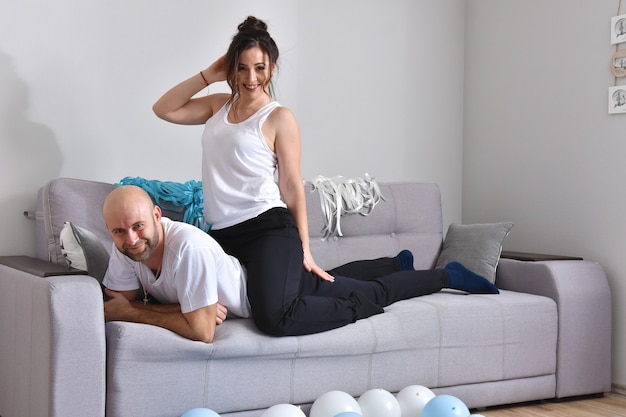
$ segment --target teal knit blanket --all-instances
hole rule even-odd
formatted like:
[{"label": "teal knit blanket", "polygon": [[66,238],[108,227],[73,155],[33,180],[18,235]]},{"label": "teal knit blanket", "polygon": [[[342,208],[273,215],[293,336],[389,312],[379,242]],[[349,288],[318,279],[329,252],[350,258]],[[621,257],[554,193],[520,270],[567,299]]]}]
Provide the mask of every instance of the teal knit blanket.
[{"label": "teal knit blanket", "polygon": [[191,180],[183,183],[169,181],[149,180],[138,177],[125,177],[115,186],[130,185],[137,186],[145,190],[157,205],[161,206],[167,203],[184,208],[182,221],[186,223],[191,224],[207,232],[211,229],[211,226],[205,223],[203,215],[204,203],[202,184],[200,181]]}]

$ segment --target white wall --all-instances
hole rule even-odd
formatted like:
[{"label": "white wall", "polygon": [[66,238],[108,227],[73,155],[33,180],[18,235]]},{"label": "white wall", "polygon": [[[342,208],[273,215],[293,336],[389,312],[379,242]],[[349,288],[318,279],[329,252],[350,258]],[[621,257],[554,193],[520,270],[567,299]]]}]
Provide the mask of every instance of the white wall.
[{"label": "white wall", "polygon": [[[484,221],[511,220],[515,225],[505,243],[505,249],[522,251],[577,255],[600,262],[608,275],[613,294],[614,330],[613,359],[614,383],[626,386],[626,289],[626,226],[624,181],[626,177],[626,115],[608,115],[608,89],[615,81],[609,69],[609,61],[616,48],[609,43],[609,19],[617,14],[619,0],[526,0],[522,1],[468,0],[467,5],[465,120],[463,191],[463,221],[468,223]],[[621,12],[626,13],[625,1]]]},{"label": "white wall", "polygon": [[369,173],[380,181],[417,180],[438,182],[442,188],[446,222],[461,220],[462,115],[464,0],[329,1],[295,2],[290,0],[229,2],[200,0],[177,2],[161,0],[122,1],[42,0],[0,1],[0,177],[0,229],[5,237],[0,240],[0,255],[33,253],[33,224],[22,217],[22,211],[34,208],[36,190],[52,177],[67,176],[114,182],[126,176],[175,181],[200,178],[199,139],[201,127],[180,127],[162,122],[151,113],[151,105],[167,88],[202,69],[224,52],[238,24],[250,13],[266,20],[282,52],[277,99],[294,110],[301,124],[304,150],[302,168],[305,179],[319,175],[355,177]]}]

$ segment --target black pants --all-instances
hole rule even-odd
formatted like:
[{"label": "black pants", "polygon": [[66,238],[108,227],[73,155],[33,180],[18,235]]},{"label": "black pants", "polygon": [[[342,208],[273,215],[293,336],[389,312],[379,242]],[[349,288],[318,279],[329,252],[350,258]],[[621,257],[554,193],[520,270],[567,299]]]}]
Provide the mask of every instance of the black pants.
[{"label": "black pants", "polygon": [[382,307],[397,301],[436,292],[442,289],[445,278],[442,270],[400,271],[395,259],[389,258],[353,262],[329,271],[336,278],[334,283],[324,281],[304,269],[302,245],[294,219],[287,209],[278,208],[269,210],[255,218],[225,229],[213,230],[209,233],[221,244],[225,251],[239,259],[247,270],[247,288],[253,319],[260,330],[268,334],[278,336],[310,334],[337,328],[355,321],[355,304],[348,296],[355,291],[360,291],[372,301]]}]

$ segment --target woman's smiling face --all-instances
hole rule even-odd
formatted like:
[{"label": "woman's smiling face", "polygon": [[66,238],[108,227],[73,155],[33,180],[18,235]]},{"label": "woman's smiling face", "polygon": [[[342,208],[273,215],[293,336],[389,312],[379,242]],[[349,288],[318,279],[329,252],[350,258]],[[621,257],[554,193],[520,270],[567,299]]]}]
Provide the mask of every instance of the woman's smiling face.
[{"label": "woman's smiling face", "polygon": [[251,99],[267,93],[266,85],[269,85],[273,71],[272,71],[267,54],[263,52],[260,47],[256,46],[247,49],[242,52],[239,58],[239,63],[237,69],[237,84],[239,92],[242,96],[250,96]]}]

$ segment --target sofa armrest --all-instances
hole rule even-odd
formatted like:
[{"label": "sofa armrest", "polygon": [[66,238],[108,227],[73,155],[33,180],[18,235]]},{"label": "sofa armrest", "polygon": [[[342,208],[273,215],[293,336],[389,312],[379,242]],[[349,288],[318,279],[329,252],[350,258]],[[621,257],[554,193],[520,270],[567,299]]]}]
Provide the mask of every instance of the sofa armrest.
[{"label": "sofa armrest", "polygon": [[554,261],[528,262],[506,259],[501,259],[497,271],[496,285],[501,289],[547,296],[557,303],[558,315],[557,380],[556,397],[561,398],[573,396],[609,392],[611,389],[611,355],[612,331],[611,294],[606,276],[601,266],[597,263],[589,261]]},{"label": "sofa armrest", "polygon": [[105,416],[105,394],[106,351],[102,294],[99,283],[93,278],[83,275],[61,276],[43,278],[0,264],[0,376],[0,415],[5,416],[59,417],[76,415]]}]

